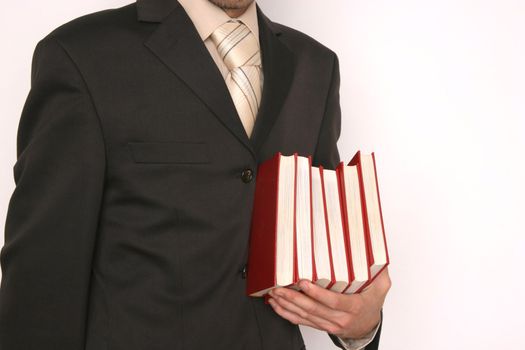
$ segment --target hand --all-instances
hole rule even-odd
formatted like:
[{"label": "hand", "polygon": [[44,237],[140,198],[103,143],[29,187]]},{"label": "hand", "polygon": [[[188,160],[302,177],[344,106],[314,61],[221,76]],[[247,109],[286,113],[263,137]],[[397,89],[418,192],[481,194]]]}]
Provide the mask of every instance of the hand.
[{"label": "hand", "polygon": [[354,294],[344,294],[325,289],[307,280],[302,280],[299,284],[301,291],[297,291],[290,288],[276,288],[270,291],[269,303],[277,314],[295,324],[301,324],[325,331],[341,338],[347,338],[358,339],[363,337],[377,326],[380,320],[380,313],[386,296],[392,284],[386,267],[368,287],[360,293]]}]

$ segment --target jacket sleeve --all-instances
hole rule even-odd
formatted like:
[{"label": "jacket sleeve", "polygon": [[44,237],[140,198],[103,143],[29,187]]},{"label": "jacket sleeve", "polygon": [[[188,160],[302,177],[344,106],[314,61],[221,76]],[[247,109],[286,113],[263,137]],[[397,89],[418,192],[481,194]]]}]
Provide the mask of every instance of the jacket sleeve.
[{"label": "jacket sleeve", "polygon": [[4,244],[0,252],[2,276],[0,287],[0,349],[5,350],[83,350],[92,261],[105,176],[105,150],[100,123],[86,85],[75,63],[57,40],[49,35],[38,43],[33,54],[31,74],[31,87],[22,111],[17,133],[17,160],[13,168],[15,188],[10,199],[6,218]]},{"label": "jacket sleeve", "polygon": [[359,339],[348,339],[340,338],[332,334],[329,335],[334,343],[339,346],[346,350],[378,350],[380,336],[379,334],[381,329],[382,323],[382,315],[381,320],[377,326],[368,334],[364,337]]},{"label": "jacket sleeve", "polygon": [[325,106],[325,110],[319,133],[315,152],[312,158],[312,165],[317,166],[321,165],[326,168],[333,169],[340,163],[340,156],[338,151],[337,144],[341,131],[341,111],[339,97],[340,78],[338,56],[334,53],[333,64],[331,76],[331,81],[326,100]]},{"label": "jacket sleeve", "polygon": [[[330,169],[335,169],[340,162],[340,156],[338,151],[337,142],[340,136],[341,130],[341,112],[339,91],[340,87],[340,80],[339,61],[337,55],[334,53],[331,83],[329,89],[327,96],[324,115],[319,134],[316,149],[312,161],[313,166],[323,165],[323,167]],[[372,341],[366,347],[367,350],[374,350],[378,348],[381,329],[380,325]],[[344,349],[338,338],[334,335],[330,334],[329,335],[335,345]]]}]

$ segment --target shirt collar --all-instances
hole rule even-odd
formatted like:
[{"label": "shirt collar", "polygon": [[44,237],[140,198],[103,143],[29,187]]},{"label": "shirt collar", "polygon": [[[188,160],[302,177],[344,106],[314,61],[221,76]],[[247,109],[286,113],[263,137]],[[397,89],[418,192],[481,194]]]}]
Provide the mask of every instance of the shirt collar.
[{"label": "shirt collar", "polygon": [[[231,19],[222,9],[212,3],[208,0],[178,0],[194,24],[202,40],[205,41],[213,32],[219,26]],[[256,3],[254,0],[242,15],[236,18],[244,23],[256,37],[258,43],[259,32],[256,8]]]}]

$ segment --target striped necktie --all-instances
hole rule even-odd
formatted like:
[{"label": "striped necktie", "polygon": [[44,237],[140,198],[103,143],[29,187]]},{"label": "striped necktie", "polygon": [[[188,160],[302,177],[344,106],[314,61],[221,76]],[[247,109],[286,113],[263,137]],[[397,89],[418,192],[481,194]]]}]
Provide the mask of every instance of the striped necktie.
[{"label": "striped necktie", "polygon": [[254,35],[246,25],[239,21],[231,20],[218,27],[211,35],[211,39],[215,44],[220,55],[229,70],[228,76],[226,78],[226,84],[248,137],[250,137],[252,132],[259,107],[261,98],[262,86],[261,59],[258,41]]}]

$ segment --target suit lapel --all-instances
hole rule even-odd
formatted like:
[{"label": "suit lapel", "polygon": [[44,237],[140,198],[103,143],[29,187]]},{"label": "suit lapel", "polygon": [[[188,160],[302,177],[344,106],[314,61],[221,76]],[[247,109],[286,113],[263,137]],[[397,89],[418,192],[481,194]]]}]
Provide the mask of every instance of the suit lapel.
[{"label": "suit lapel", "polygon": [[262,146],[277,118],[289,90],[293,75],[293,55],[277,36],[281,34],[273,25],[271,21],[257,8],[264,79],[263,91],[259,110],[251,137],[248,137],[241,122],[222,76],[197,32],[193,24],[181,5],[175,0],[137,0],[137,16],[140,21],[153,22],[162,22],[145,41],[144,45],[149,49],[201,99],[221,122],[252,154],[257,159],[257,152]]},{"label": "suit lapel", "polygon": [[258,6],[257,7],[259,30],[259,37],[261,48],[262,62],[264,78],[263,91],[259,110],[251,137],[252,144],[256,152],[258,153],[277,119],[287,96],[290,88],[294,73],[294,55],[286,45],[282,43],[279,37],[281,34],[280,30],[264,15]]}]

